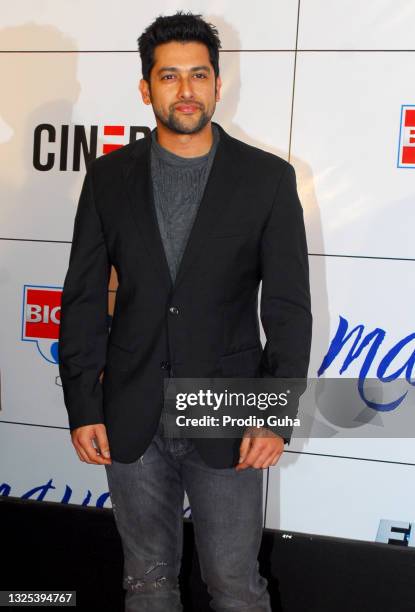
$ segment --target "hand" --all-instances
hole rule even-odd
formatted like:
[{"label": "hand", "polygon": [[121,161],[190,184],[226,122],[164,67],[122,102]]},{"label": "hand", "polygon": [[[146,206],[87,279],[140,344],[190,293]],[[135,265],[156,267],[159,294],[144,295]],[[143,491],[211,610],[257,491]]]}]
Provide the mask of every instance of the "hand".
[{"label": "hand", "polygon": [[[89,463],[100,465],[111,464],[108,439],[105,425],[101,423],[89,425],[76,428],[71,433],[72,443],[77,453],[80,460]],[[92,439],[95,439],[98,447],[98,451],[92,444]]]},{"label": "hand", "polygon": [[237,472],[250,467],[266,469],[271,465],[276,465],[284,449],[284,438],[265,428],[251,427],[245,431],[240,447],[240,461],[235,468]]}]

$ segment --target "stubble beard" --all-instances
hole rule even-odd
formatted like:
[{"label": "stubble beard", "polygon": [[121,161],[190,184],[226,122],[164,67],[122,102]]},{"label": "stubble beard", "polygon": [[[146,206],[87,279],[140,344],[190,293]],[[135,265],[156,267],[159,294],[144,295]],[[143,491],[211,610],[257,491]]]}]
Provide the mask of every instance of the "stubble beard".
[{"label": "stubble beard", "polygon": [[177,116],[177,112],[174,108],[170,108],[167,116],[154,106],[153,107],[153,111],[156,117],[165,127],[178,134],[192,134],[197,133],[203,129],[209,122],[215,111],[215,104],[211,112],[207,112],[203,106],[198,119],[195,124],[190,123],[188,124]]}]

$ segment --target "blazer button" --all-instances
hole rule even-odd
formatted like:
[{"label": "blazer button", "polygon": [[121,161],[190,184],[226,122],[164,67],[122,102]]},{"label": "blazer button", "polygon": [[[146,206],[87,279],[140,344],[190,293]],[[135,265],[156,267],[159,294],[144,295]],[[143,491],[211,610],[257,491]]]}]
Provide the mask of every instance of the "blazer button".
[{"label": "blazer button", "polygon": [[174,315],[178,315],[179,313],[179,311],[177,307],[173,306],[172,305],[169,309],[169,312]]},{"label": "blazer button", "polygon": [[169,370],[170,368],[170,362],[168,361],[162,361],[160,365],[163,370]]}]

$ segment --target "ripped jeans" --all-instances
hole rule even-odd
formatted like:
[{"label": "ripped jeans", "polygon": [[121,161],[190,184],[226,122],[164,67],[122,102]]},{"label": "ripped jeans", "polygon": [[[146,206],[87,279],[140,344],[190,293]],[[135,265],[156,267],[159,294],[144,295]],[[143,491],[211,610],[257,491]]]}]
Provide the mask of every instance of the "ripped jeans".
[{"label": "ripped jeans", "polygon": [[257,559],[262,535],[263,505],[263,470],[250,468],[237,473],[234,468],[224,469],[211,468],[202,459],[190,440],[185,438],[175,439],[164,437],[160,426],[143,456],[132,463],[125,464],[113,461],[105,466],[116,525],[121,538],[124,556],[125,612],[178,612],[182,610],[178,580],[182,553],[184,491],[189,500],[202,577],[212,598],[210,605],[217,612],[271,612],[267,581],[259,572]]}]

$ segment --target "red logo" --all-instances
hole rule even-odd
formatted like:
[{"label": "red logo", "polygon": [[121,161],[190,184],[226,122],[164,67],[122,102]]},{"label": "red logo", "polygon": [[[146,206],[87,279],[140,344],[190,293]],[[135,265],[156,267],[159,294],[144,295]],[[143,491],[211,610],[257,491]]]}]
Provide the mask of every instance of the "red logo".
[{"label": "red logo", "polygon": [[401,114],[400,137],[398,160],[398,167],[406,167],[415,168],[415,105],[402,105]]},{"label": "red logo", "polygon": [[86,166],[100,155],[109,153],[123,146],[151,133],[150,127],[146,126],[107,124],[103,126],[95,125],[86,126],[82,125],[65,125],[57,126],[47,123],[43,123],[35,126],[33,141],[33,167],[39,171],[49,171],[56,168],[62,171],[80,171],[82,164]]},{"label": "red logo", "polygon": [[[120,136],[124,137],[125,128],[121,125],[104,125],[104,136]],[[106,154],[115,150],[122,147],[126,143],[122,142],[123,143],[103,143],[103,154]]]},{"label": "red logo", "polygon": [[23,321],[22,340],[57,340],[59,337],[59,332],[61,300],[62,289],[53,287],[39,287],[24,285]]}]

